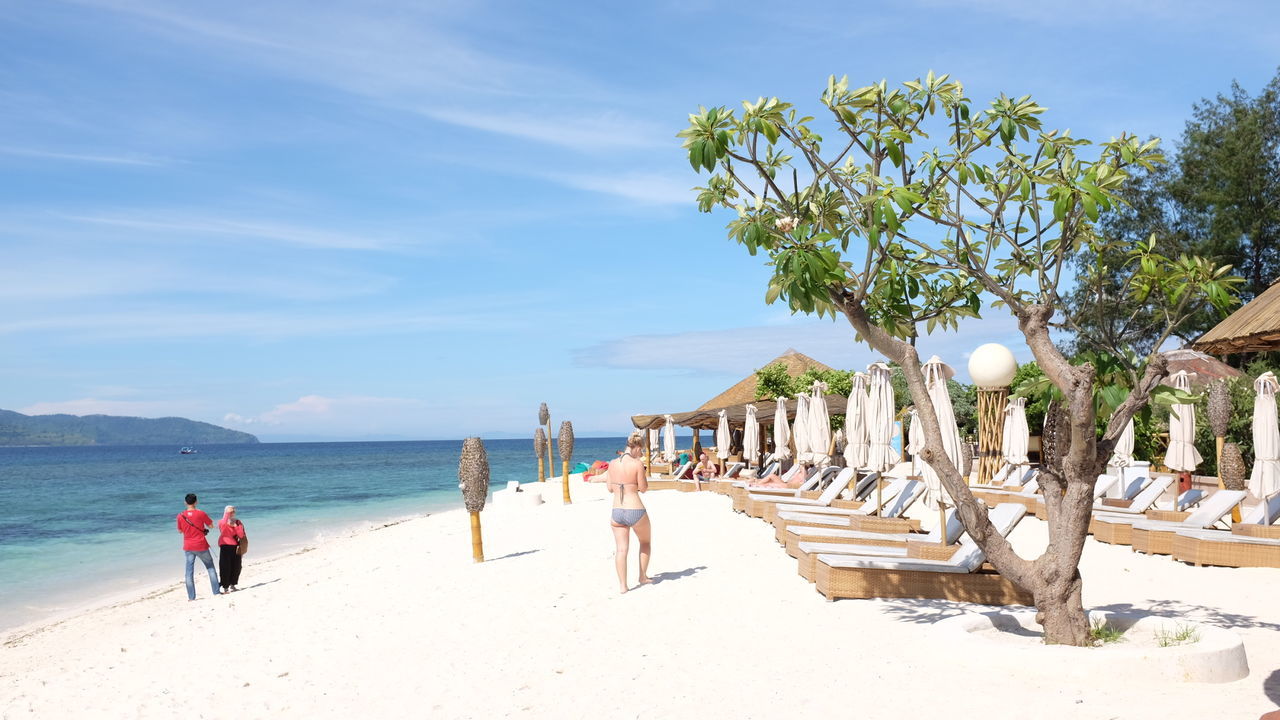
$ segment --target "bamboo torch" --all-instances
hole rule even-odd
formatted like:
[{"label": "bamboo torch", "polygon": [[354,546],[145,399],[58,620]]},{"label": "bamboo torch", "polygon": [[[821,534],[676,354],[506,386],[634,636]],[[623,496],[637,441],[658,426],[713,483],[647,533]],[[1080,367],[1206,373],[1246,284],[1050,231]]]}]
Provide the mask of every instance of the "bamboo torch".
[{"label": "bamboo torch", "polygon": [[[1210,424],[1216,439],[1216,459],[1217,473],[1220,490],[1227,487],[1224,481],[1223,464],[1224,459],[1223,455],[1225,439],[1231,414],[1231,403],[1229,390],[1224,379],[1220,379],[1210,384],[1208,400],[1208,413]],[[1232,510],[1232,519],[1236,524],[1242,520],[1238,506]]]},{"label": "bamboo torch", "polygon": [[571,421],[564,421],[561,425],[558,440],[558,448],[562,463],[562,470],[563,478],[562,483],[563,500],[564,504],[571,504],[569,485],[569,465],[572,455],[574,440],[574,435]]},{"label": "bamboo torch", "polygon": [[540,425],[545,426],[546,442],[546,453],[548,476],[549,477],[554,475],[554,454],[552,446],[552,435],[549,411],[546,402],[540,404],[539,413],[539,421]]},{"label": "bamboo torch", "polygon": [[459,478],[465,506],[470,516],[473,558],[474,562],[483,562],[484,558],[481,530],[480,512],[484,507],[488,492],[490,472],[486,451],[480,437],[471,437],[464,440],[459,465]]},{"label": "bamboo torch", "polygon": [[543,428],[539,427],[535,430],[534,439],[534,451],[538,460],[538,482],[545,482],[546,476],[544,468],[544,456],[546,449],[546,437]]}]

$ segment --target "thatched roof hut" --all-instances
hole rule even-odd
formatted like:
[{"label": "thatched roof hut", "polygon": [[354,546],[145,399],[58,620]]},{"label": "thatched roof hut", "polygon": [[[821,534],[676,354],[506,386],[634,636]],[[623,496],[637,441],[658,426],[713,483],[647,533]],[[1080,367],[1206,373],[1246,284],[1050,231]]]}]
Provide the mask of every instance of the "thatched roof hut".
[{"label": "thatched roof hut", "polygon": [[[757,406],[757,417],[761,424],[771,424],[776,405],[773,400],[755,400],[758,377],[753,373],[692,411],[671,414],[676,425],[701,429],[715,429],[719,410],[727,408],[729,422],[733,427],[745,424],[747,403]],[[828,366],[793,349],[788,350],[764,366],[783,363],[790,375],[797,376],[810,369],[831,370]],[[639,429],[661,428],[665,421],[665,414],[632,415],[633,425]],[[844,414],[847,397],[832,394],[826,397],[830,414]],[[794,403],[788,403],[789,416],[794,418]]]},{"label": "thatched roof hut", "polygon": [[[756,399],[757,375],[753,372],[742,380],[700,406],[697,410],[717,409],[737,405],[744,405],[752,402]],[[785,366],[789,375],[796,377],[811,369],[832,370],[830,367],[793,349],[788,350],[763,367],[781,363]]]},{"label": "thatched roof hut", "polygon": [[1250,352],[1270,351],[1280,349],[1280,280],[1277,280],[1264,292],[1229,316],[1192,344],[1195,349],[1216,355]]}]

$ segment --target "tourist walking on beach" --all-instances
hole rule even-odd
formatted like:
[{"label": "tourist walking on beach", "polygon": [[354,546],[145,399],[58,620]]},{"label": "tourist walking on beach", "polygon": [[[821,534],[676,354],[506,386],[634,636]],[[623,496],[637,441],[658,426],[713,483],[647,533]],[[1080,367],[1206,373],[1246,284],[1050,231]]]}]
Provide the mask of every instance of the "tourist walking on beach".
[{"label": "tourist walking on beach", "polygon": [[210,552],[210,547],[205,536],[209,529],[213,526],[213,522],[208,515],[196,507],[198,499],[194,493],[190,493],[185,496],[186,510],[177,515],[177,528],[184,536],[183,548],[185,552],[185,582],[189,601],[194,600],[196,596],[193,576],[194,562],[198,558],[202,561],[210,578],[212,594],[216,596],[220,594],[219,579]]},{"label": "tourist walking on beach", "polygon": [[218,524],[220,532],[219,541],[219,575],[221,579],[220,585],[224,593],[230,591],[236,591],[242,567],[242,556],[240,548],[242,542],[248,542],[243,523],[236,517],[236,507],[228,504],[224,511],[224,515]]},{"label": "tourist walking on beach", "polygon": [[626,452],[609,466],[607,485],[613,496],[611,515],[611,525],[616,543],[615,562],[621,593],[627,592],[627,562],[630,534],[634,532],[639,542],[639,584],[646,584],[650,582],[647,572],[651,548],[651,523],[639,494],[648,490],[647,471],[639,458],[641,453],[642,435],[638,431],[632,433],[628,439]]}]

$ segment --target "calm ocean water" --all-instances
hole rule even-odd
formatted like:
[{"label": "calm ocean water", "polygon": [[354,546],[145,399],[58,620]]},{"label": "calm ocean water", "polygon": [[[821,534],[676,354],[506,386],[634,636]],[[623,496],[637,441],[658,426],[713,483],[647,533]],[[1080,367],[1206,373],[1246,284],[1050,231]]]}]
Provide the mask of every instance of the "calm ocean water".
[{"label": "calm ocean water", "polygon": [[[461,507],[457,475],[460,441],[273,444],[202,446],[195,455],[179,455],[177,447],[0,448],[0,629],[26,623],[99,598],[182,579],[183,552],[174,521],[187,491],[199,494],[199,506],[216,521],[226,504],[235,504],[252,540],[252,556],[262,558],[387,520]],[[502,489],[509,480],[536,481],[537,465],[530,440],[486,440],[493,490]],[[572,463],[613,458],[625,441],[621,438],[578,438]],[[197,570],[197,588],[203,597],[209,592],[201,570]],[[252,584],[251,566],[244,579]]]}]

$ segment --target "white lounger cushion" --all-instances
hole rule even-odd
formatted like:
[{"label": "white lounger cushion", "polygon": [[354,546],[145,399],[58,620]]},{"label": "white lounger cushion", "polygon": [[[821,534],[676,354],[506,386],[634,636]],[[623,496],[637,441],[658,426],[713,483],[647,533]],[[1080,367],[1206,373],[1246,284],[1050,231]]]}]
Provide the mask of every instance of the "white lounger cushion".
[{"label": "white lounger cushion", "polygon": [[1133,498],[1129,507],[1114,507],[1095,503],[1094,507],[1105,513],[1112,513],[1118,515],[1140,515],[1148,510],[1173,482],[1173,477],[1159,477],[1155,479]]},{"label": "white lounger cushion", "polygon": [[798,547],[802,551],[808,554],[843,554],[891,557],[906,557],[907,551],[906,544],[877,546],[873,545],[859,545],[825,542],[801,542]]},{"label": "white lounger cushion", "polygon": [[856,472],[856,468],[843,468],[838,473],[835,478],[822,493],[818,498],[791,497],[759,494],[748,495],[750,500],[760,502],[784,502],[798,505],[829,506],[841,492],[845,490],[853,479]]},{"label": "white lounger cushion", "polygon": [[1234,534],[1224,530],[1189,529],[1177,530],[1177,535],[1212,541],[1251,544],[1269,546],[1280,546],[1280,538],[1268,538]]},{"label": "white lounger cushion", "polygon": [[1237,489],[1221,489],[1212,495],[1184,520],[1148,520],[1141,518],[1125,518],[1115,515],[1097,516],[1099,523],[1117,524],[1129,524],[1145,530],[1163,530],[1199,528],[1207,528],[1218,521],[1249,494]]},{"label": "white lounger cushion", "polygon": [[[786,513],[812,513],[836,515],[847,517],[854,515],[863,515],[874,514],[875,509],[873,500],[877,495],[873,492],[864,506],[856,509],[812,506],[794,503],[780,505],[776,508],[780,516]],[[904,479],[895,479],[881,492],[886,505],[913,482],[920,482]]]},{"label": "white lounger cushion", "polygon": [[[880,569],[886,570],[967,573],[977,570],[985,561],[985,555],[975,541],[966,537],[949,560],[943,561],[910,558],[901,560],[863,555],[819,554],[816,560],[832,567]],[[998,532],[1007,536],[1027,512],[1021,504],[1009,503],[999,505],[990,511],[989,517]]]},{"label": "white lounger cushion", "polygon": [[[807,491],[816,486],[820,477],[820,473],[816,472],[809,477],[798,488],[784,488],[761,486],[742,485],[748,493],[788,495],[798,497],[801,492]],[[803,471],[803,465],[795,465],[780,477],[783,482],[791,482],[797,473]]]}]

